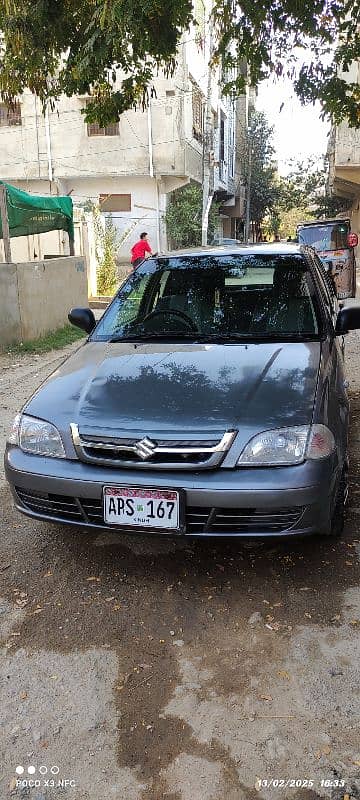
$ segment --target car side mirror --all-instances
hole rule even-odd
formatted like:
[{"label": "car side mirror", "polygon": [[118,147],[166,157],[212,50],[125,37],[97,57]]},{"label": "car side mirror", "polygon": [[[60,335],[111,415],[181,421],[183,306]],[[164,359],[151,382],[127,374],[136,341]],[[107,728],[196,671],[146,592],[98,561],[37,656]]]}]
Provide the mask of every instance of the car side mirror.
[{"label": "car side mirror", "polygon": [[87,333],[90,334],[96,326],[96,322],[95,317],[93,311],[89,308],[80,308],[72,308],[68,315],[69,322],[73,325],[83,330]]},{"label": "car side mirror", "polygon": [[336,335],[343,335],[347,333],[352,330],[360,329],[360,306],[345,306],[341,308],[338,314],[336,324]]}]

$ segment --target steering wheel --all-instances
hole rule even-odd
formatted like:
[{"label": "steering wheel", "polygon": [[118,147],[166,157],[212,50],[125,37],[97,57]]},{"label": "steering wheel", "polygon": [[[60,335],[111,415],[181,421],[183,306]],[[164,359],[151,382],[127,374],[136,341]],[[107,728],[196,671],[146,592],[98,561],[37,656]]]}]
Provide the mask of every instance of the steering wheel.
[{"label": "steering wheel", "polygon": [[144,323],[153,320],[156,316],[169,315],[180,317],[183,322],[185,322],[189,329],[194,332],[198,332],[198,329],[196,325],[189,315],[179,310],[173,309],[165,309],[161,310],[155,310],[149,313],[142,321]]}]

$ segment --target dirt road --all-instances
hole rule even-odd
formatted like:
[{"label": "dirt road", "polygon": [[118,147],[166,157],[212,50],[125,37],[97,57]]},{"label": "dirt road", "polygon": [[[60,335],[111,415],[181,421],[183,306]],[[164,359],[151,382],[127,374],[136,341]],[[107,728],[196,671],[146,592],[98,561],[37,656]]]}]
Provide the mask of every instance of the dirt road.
[{"label": "dirt road", "polygon": [[[85,533],[26,519],[13,510],[6,484],[1,483],[0,596],[0,797],[42,800],[64,797],[75,800],[244,800],[286,798],[299,800],[360,798],[360,448],[360,338],[355,334],[348,341],[348,369],[352,395],[351,491],[345,536],[340,542],[313,540],[260,546],[168,540],[103,533]],[[39,357],[2,357],[0,375],[1,437],[19,405],[63,358],[63,352]]]}]

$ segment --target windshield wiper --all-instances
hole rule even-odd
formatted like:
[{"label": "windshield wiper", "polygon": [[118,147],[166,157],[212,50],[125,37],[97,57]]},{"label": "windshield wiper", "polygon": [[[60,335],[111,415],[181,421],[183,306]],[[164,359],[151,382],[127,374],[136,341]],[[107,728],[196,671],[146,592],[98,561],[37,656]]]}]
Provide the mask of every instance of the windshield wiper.
[{"label": "windshield wiper", "polygon": [[193,341],[198,338],[196,332],[189,333],[177,331],[172,332],[154,332],[145,334],[117,335],[114,336],[108,340],[110,343],[123,342],[143,342],[161,339],[166,340],[171,339],[184,340],[189,340]]},{"label": "windshield wiper", "polygon": [[194,341],[204,343],[209,342],[222,343],[243,342],[243,343],[255,341],[301,341],[316,340],[320,338],[320,334],[300,333],[280,333],[270,332],[266,333],[254,332],[249,332],[247,333],[210,334],[208,335],[202,334],[194,339]]},{"label": "windshield wiper", "polygon": [[190,341],[195,344],[200,343],[223,343],[261,341],[301,341],[318,340],[322,336],[317,333],[302,333],[272,332],[262,333],[258,332],[238,333],[231,333],[223,334],[219,333],[201,334],[194,332],[190,333],[180,332],[153,332],[153,333],[133,335],[115,335],[107,341],[110,343],[125,342],[150,342],[154,340],[159,340],[168,341],[173,339],[181,341]]}]

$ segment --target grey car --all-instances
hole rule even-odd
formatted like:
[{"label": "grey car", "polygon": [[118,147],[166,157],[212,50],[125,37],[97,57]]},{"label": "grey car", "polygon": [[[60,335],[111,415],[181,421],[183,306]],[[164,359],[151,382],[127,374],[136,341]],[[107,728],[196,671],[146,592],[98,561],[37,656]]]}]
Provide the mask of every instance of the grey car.
[{"label": "grey car", "polygon": [[339,308],[318,257],[311,248],[276,243],[249,247],[212,247],[152,257],[140,265],[123,284],[97,326],[91,309],[72,309],[69,319],[89,334],[85,344],[61,365],[28,401],[14,421],[5,456],[6,473],[17,509],[30,517],[81,527],[154,534],[203,537],[286,537],[316,533],[339,535],[343,528],[348,472],[347,444],[349,409],[343,365],[344,334],[360,325],[360,307]]}]

